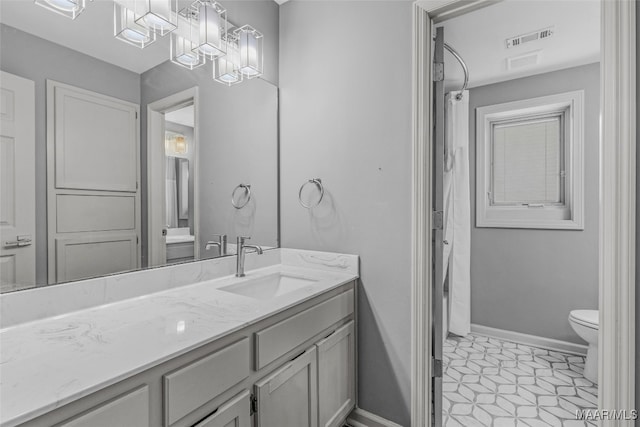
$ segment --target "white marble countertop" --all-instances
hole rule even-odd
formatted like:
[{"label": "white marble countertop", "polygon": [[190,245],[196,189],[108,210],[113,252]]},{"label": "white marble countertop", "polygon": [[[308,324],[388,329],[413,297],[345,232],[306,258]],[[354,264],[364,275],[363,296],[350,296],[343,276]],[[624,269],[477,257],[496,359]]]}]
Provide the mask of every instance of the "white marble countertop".
[{"label": "white marble countertop", "polygon": [[[312,268],[284,263],[250,271],[244,279],[260,278],[278,272],[316,280],[296,290],[267,300],[260,300],[224,291],[218,288],[243,280],[229,276],[184,286],[95,307],[16,325],[0,330],[0,425],[11,426],[27,421],[222,337],[357,278],[352,268]],[[300,256],[292,252],[288,258]],[[314,259],[312,254],[307,259]]]}]

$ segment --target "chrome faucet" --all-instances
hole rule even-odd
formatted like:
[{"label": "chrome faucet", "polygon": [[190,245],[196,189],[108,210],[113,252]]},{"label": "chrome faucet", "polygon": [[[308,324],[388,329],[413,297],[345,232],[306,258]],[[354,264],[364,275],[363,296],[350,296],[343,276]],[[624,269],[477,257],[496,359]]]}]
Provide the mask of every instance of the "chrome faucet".
[{"label": "chrome faucet", "polygon": [[216,246],[219,250],[219,256],[223,256],[227,254],[227,235],[225,234],[214,234],[214,236],[218,238],[218,241],[208,241],[205,246],[205,250],[207,251],[211,249],[211,247]]},{"label": "chrome faucet", "polygon": [[254,245],[245,245],[244,241],[250,239],[250,237],[237,236],[237,262],[236,277],[245,277],[244,268],[245,255],[247,249],[251,249],[261,255],[263,254],[263,250],[260,246]]}]

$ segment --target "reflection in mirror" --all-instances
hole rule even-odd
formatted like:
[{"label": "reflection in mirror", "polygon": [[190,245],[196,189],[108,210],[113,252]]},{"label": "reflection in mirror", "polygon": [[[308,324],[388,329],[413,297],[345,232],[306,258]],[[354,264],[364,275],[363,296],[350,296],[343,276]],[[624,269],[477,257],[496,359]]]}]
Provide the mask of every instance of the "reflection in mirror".
[{"label": "reflection in mirror", "polygon": [[195,235],[193,209],[193,180],[190,171],[190,163],[192,163],[194,147],[194,106],[192,104],[165,114],[165,179],[166,255],[166,262],[171,263],[194,260]]},{"label": "reflection in mirror", "polygon": [[[178,30],[163,35],[155,31],[148,34],[153,43],[124,43],[114,33],[114,0],[92,2],[73,20],[27,1],[3,0],[0,4],[0,61],[3,111],[0,178],[11,185],[0,192],[2,242],[18,242],[0,249],[1,292],[7,292],[150,267],[235,254],[236,236],[251,236],[251,244],[278,248],[278,99],[277,80],[278,5],[270,0],[222,2],[229,23],[219,42],[208,34],[206,40],[185,42],[185,35],[199,24],[192,15],[178,14]],[[196,53],[198,65],[186,67],[175,46],[193,45],[185,55],[207,48],[215,41],[239,51],[237,65],[226,63],[225,70],[239,78],[235,85],[221,79],[221,57]],[[236,210],[231,202],[231,193],[239,183],[251,185],[252,197],[244,208]],[[241,28],[247,24],[258,43],[245,43],[248,37]],[[178,10],[186,10],[193,2],[178,0]],[[133,34],[123,26],[117,35]],[[253,61],[245,67],[239,62],[244,58]],[[120,27],[129,21],[120,19]]]}]

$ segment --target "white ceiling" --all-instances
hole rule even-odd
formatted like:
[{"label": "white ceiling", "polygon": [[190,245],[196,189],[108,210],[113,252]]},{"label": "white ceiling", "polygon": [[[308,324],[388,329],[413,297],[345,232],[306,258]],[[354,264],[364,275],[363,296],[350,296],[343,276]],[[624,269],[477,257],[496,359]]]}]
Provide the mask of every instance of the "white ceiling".
[{"label": "white ceiling", "polygon": [[194,128],[194,118],[195,112],[194,107],[195,106],[191,105],[171,112],[165,113],[165,120],[171,122],[190,127]]},{"label": "white ceiling", "polygon": [[[473,87],[595,62],[599,62],[600,40],[600,0],[505,0],[495,4],[443,22],[437,26],[444,26],[445,41],[460,53],[469,69],[470,78],[469,87]],[[445,55],[445,82],[448,90],[461,87],[463,79],[462,68],[448,51]],[[551,38],[534,41],[512,48],[506,49],[506,39],[512,37],[543,29],[548,27],[554,27],[554,34]],[[538,64],[509,71],[507,67],[507,58],[518,56],[539,51],[540,59]]]}]

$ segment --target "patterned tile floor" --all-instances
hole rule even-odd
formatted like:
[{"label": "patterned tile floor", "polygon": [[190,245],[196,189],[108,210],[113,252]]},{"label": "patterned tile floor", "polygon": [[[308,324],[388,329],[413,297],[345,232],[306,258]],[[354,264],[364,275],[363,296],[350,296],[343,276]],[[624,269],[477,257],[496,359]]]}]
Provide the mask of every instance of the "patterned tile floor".
[{"label": "patterned tile floor", "polygon": [[472,427],[476,426],[515,427],[558,427],[595,426],[597,424],[576,419],[576,410],[597,409],[597,386],[583,377],[584,357],[536,348],[472,334],[466,337],[449,337],[444,344],[443,407],[443,427]]}]

